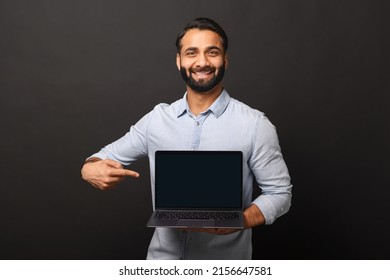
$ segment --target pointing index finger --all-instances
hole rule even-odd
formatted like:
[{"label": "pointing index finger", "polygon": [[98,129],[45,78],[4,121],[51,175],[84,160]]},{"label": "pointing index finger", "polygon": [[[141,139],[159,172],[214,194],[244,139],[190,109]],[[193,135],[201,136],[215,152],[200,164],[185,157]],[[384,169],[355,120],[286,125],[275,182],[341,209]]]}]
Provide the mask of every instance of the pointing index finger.
[{"label": "pointing index finger", "polygon": [[139,177],[139,173],[131,170],[125,169],[123,169],[124,173],[123,176],[135,177],[137,178]]},{"label": "pointing index finger", "polygon": [[116,168],[118,169],[113,168],[110,172],[110,176],[117,177],[139,177],[139,173],[138,173],[134,171],[122,168]]}]

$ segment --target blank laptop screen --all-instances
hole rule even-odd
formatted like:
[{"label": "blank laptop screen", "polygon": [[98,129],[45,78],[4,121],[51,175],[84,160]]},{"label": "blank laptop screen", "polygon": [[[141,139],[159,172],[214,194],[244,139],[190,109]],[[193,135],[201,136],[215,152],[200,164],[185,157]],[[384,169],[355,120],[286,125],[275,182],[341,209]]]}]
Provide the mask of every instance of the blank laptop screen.
[{"label": "blank laptop screen", "polygon": [[220,208],[231,209],[241,209],[242,201],[242,152],[236,151],[156,151],[155,181],[155,200],[156,208],[186,208],[195,209],[199,208],[210,209]]}]

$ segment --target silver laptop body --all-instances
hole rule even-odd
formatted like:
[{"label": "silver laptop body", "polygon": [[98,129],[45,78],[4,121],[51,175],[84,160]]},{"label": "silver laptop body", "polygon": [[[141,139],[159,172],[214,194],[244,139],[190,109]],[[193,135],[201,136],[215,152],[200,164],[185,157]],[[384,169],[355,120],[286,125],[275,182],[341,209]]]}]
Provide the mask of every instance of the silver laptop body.
[{"label": "silver laptop body", "polygon": [[196,228],[236,228],[240,229],[244,228],[242,197],[242,177],[243,157],[241,151],[183,151],[177,150],[167,151],[156,151],[155,158],[155,210],[147,223],[148,227]]}]

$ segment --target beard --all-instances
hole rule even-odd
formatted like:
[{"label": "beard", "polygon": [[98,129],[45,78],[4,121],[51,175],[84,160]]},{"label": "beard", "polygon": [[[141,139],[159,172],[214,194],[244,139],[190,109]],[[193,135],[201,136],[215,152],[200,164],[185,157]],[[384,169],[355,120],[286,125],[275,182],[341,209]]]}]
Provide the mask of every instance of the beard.
[{"label": "beard", "polygon": [[[225,64],[223,64],[218,70],[217,74],[215,76],[215,72],[216,68],[214,67],[209,67],[209,66],[201,68],[194,69],[192,68],[188,69],[189,75],[187,75],[187,70],[183,67],[180,68],[181,75],[188,87],[197,92],[205,92],[209,91],[215,87],[215,86],[221,82],[224,76],[225,68]],[[209,81],[205,81],[201,79],[197,81],[192,77],[192,73],[194,73],[197,71],[203,71],[208,72],[213,71],[214,75]]]}]

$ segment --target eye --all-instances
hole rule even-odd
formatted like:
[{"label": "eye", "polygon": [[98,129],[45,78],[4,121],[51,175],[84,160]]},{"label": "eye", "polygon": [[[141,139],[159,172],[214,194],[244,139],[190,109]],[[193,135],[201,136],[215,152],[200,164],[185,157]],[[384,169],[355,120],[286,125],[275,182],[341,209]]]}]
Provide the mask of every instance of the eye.
[{"label": "eye", "polygon": [[209,55],[213,57],[220,55],[218,54],[220,53],[216,50],[212,50],[208,52]]},{"label": "eye", "polygon": [[189,57],[194,57],[196,55],[195,51],[187,51],[186,50],[185,55]]}]

